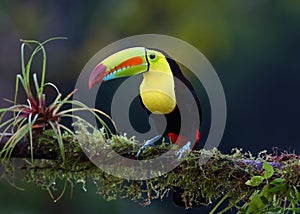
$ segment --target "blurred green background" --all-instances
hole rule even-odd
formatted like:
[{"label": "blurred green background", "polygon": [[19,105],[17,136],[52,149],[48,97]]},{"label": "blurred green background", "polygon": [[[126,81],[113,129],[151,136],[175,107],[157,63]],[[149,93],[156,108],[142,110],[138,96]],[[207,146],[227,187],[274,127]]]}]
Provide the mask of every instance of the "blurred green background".
[{"label": "blurred green background", "polygon": [[[255,154],[259,151],[265,149],[272,151],[272,146],[300,153],[299,127],[300,112],[300,1],[296,0],[275,1],[269,0],[189,1],[160,0],[144,1],[133,0],[121,1],[116,0],[104,1],[94,0],[90,1],[70,0],[35,1],[31,0],[0,0],[0,97],[13,98],[15,75],[20,72],[20,38],[42,41],[52,36],[66,36],[69,40],[54,42],[47,46],[48,56],[48,68],[47,79],[56,84],[65,95],[72,90],[83,66],[98,50],[115,41],[131,35],[148,33],[165,34],[184,40],[196,47],[208,58],[220,77],[226,96],[228,108],[228,116],[226,130],[219,148],[224,152],[230,152],[231,148],[238,147]],[[72,200],[67,193],[57,204],[52,202],[47,192],[40,190],[33,186],[26,185],[20,181],[21,186],[25,186],[26,191],[19,191],[8,185],[4,180],[0,182],[0,213],[125,213],[207,213],[209,209],[186,210],[173,207],[171,200],[157,201],[145,208],[129,200],[119,200],[111,202],[104,201],[101,196],[96,195],[92,185],[88,185],[88,191],[84,192],[80,187],[76,188]],[[0,101],[0,107],[8,105],[4,101]]]}]

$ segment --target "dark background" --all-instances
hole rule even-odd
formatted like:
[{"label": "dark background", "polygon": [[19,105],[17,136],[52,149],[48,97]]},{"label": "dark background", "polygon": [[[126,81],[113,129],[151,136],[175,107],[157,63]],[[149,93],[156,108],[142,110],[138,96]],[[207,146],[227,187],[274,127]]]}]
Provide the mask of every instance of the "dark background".
[{"label": "dark background", "polygon": [[[259,151],[276,147],[299,153],[300,87],[300,1],[294,0],[277,1],[267,0],[240,1],[236,0],[224,1],[183,1],[165,0],[139,1],[135,0],[121,1],[114,0],[106,1],[66,1],[0,0],[0,97],[13,99],[15,75],[20,72],[20,38],[42,41],[53,36],[67,36],[68,40],[54,42],[47,46],[48,59],[47,80],[56,84],[65,95],[72,90],[83,67],[96,52],[110,43],[128,36],[147,33],[166,34],[186,41],[196,47],[208,58],[218,74],[225,91],[228,109],[227,125],[223,139],[219,148],[228,154],[234,146],[255,154]],[[84,192],[78,185],[71,200],[67,193],[58,203],[53,203],[46,191],[42,191],[33,186],[27,186],[20,181],[27,191],[19,191],[1,180],[0,187],[0,213],[124,213],[206,213],[209,209],[189,210],[174,208],[169,198],[165,202],[156,201],[146,208],[127,200],[119,200],[111,202],[104,201],[101,196],[96,195],[92,185],[88,185],[88,191]],[[7,106],[4,101],[0,101],[0,107]]]}]

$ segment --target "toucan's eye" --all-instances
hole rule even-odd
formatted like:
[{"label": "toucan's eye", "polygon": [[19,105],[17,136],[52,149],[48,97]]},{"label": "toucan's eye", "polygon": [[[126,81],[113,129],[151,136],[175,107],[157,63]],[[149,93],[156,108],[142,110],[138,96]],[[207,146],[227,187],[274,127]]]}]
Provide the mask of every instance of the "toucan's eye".
[{"label": "toucan's eye", "polygon": [[156,58],[156,54],[154,53],[150,53],[149,57],[151,60],[155,60]]}]

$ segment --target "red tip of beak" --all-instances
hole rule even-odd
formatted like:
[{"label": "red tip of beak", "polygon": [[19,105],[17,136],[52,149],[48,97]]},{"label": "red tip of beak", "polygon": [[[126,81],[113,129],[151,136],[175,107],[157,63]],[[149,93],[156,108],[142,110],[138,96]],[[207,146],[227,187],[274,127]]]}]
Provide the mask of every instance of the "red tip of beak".
[{"label": "red tip of beak", "polygon": [[102,64],[98,64],[91,73],[89,78],[89,82],[88,86],[89,90],[95,85],[102,82],[104,77],[105,77],[107,67],[101,63]]}]

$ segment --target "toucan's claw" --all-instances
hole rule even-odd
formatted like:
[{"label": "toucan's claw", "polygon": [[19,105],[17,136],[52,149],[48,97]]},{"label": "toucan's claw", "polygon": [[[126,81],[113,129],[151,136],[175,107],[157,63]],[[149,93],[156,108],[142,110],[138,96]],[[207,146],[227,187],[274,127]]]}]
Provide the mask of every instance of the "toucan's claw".
[{"label": "toucan's claw", "polygon": [[155,146],[155,144],[162,136],[163,135],[158,135],[146,141],[144,145],[141,147],[137,153],[136,157],[138,158],[145,149],[152,146]]},{"label": "toucan's claw", "polygon": [[189,140],[176,154],[178,159],[182,159],[182,158],[186,157],[191,150],[191,143]]}]

